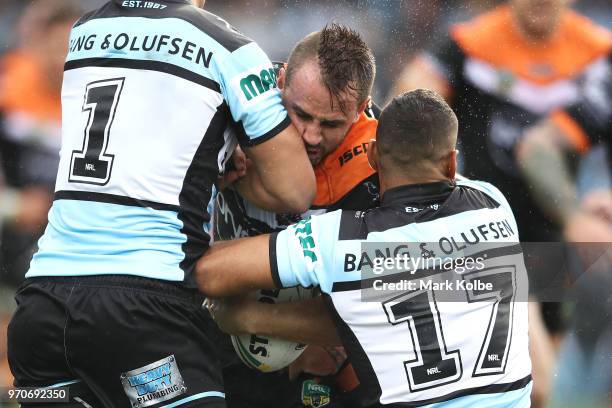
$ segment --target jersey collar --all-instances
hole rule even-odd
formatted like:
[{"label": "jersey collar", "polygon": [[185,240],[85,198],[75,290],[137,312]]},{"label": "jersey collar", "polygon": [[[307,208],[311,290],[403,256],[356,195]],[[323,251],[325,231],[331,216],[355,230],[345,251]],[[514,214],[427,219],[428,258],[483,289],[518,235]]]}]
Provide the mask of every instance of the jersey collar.
[{"label": "jersey collar", "polygon": [[386,191],[382,197],[381,206],[389,206],[398,204],[417,203],[422,203],[434,201],[443,200],[451,194],[455,187],[455,183],[448,181],[443,181],[439,182],[434,182],[430,183],[406,185],[392,188]]},{"label": "jersey collar", "polygon": [[[192,4],[190,0],[155,0],[155,2],[168,3],[191,4]],[[125,0],[114,0],[115,3],[117,3],[121,5],[124,1]],[[144,1],[145,0],[141,1],[144,2]]]}]

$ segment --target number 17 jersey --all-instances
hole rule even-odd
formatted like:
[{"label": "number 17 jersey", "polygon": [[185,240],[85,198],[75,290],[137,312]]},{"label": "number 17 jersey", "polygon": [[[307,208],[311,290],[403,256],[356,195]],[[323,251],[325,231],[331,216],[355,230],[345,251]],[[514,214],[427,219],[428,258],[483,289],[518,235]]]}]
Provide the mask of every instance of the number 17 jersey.
[{"label": "number 17 jersey", "polygon": [[114,0],[78,20],[71,32],[62,88],[62,143],[54,202],[49,214],[49,222],[26,276],[132,275],[178,282],[195,288],[191,272],[195,262],[208,247],[209,237],[206,227],[210,219],[207,209],[213,184],[236,143],[248,146],[263,142],[283,131],[291,123],[281,102],[272,63],[258,45],[238,32],[218,17],[195,7],[187,0],[166,0],[143,2]]},{"label": "number 17 jersey", "polygon": [[[335,319],[338,331],[369,403],[396,408],[407,407],[526,407],[530,406],[531,368],[528,347],[527,281],[515,220],[506,200],[496,188],[486,182],[462,181],[456,183],[442,182],[398,187],[385,191],[380,207],[363,212],[342,210],[312,217],[270,236],[270,261],[274,279],[279,287],[319,285],[330,313]],[[383,267],[382,259],[394,262]]]}]

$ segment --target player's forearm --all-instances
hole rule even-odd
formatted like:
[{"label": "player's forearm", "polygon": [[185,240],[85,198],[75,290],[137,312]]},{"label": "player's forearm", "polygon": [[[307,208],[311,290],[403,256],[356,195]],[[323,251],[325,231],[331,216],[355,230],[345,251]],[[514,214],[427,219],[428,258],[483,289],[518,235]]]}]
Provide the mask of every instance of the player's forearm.
[{"label": "player's forearm", "polygon": [[340,346],[341,342],[334,323],[321,298],[316,298],[293,302],[274,304],[259,303],[255,304],[249,314],[250,318],[245,323],[245,329],[250,333],[276,337],[305,344],[311,344],[325,346]]},{"label": "player's forearm", "polygon": [[[244,199],[261,208],[274,212],[293,212],[295,207],[285,202],[285,200],[274,195],[267,190],[263,184],[259,173],[256,169],[252,168],[247,171],[246,175],[237,181],[234,185],[236,189]],[[298,208],[298,210],[302,210],[302,208]]]},{"label": "player's forearm", "polygon": [[577,207],[577,201],[575,187],[571,181],[571,177],[562,153],[558,150],[552,149],[547,149],[542,146],[537,146],[530,153],[525,164],[525,173],[532,186],[532,192],[538,202],[546,212],[558,222],[563,225]]},{"label": "player's forearm", "polygon": [[200,290],[209,297],[223,297],[239,295],[257,289],[275,289],[270,267],[270,260],[268,256],[260,256],[269,252],[269,235],[260,235],[260,236],[216,243],[201,257],[196,266],[195,274]]},{"label": "player's forearm", "polygon": [[535,131],[545,132],[532,138],[532,134],[528,134],[520,149],[519,160],[523,173],[531,187],[531,192],[535,199],[544,211],[560,225],[564,225],[572,213],[576,211],[578,203],[575,185],[566,158],[566,152],[559,144],[554,142],[554,136],[550,135],[552,129],[540,128]]}]

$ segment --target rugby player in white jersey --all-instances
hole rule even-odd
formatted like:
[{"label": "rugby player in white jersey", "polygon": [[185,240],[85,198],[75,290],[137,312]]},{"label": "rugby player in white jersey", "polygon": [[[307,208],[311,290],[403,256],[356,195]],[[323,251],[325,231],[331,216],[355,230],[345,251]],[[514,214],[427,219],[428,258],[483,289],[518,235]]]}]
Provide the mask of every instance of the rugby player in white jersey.
[{"label": "rugby player in white jersey", "polygon": [[[515,220],[506,198],[489,183],[455,179],[457,123],[456,116],[440,96],[430,91],[418,90],[398,96],[384,109],[379,121],[377,137],[368,150],[370,162],[378,171],[382,198],[380,207],[366,211],[338,211],[314,216],[277,233],[222,243],[214,246],[198,263],[196,275],[201,289],[211,297],[233,296],[258,288],[277,288],[318,285],[323,293],[324,305],[318,299],[272,305],[248,301],[212,301],[210,309],[224,330],[235,333],[261,333],[314,344],[343,344],[362,385],[368,389],[363,402],[388,407],[424,406],[441,407],[526,407],[530,405],[531,369],[528,348],[526,277]],[[466,261],[472,258],[471,267],[433,267],[379,276],[371,274],[374,254],[369,245],[383,245],[390,249],[411,245],[433,257]],[[385,290],[383,284],[413,282],[414,287]],[[450,291],[426,285],[435,282],[451,284]]]},{"label": "rugby player in white jersey", "polygon": [[[9,362],[18,387],[70,387],[70,401],[56,406],[132,407],[185,406],[225,407],[221,373],[215,350],[218,332],[202,306],[203,296],[197,289],[193,272],[195,263],[209,247],[207,204],[211,201],[213,183],[238,142],[255,166],[241,183],[241,194],[261,206],[301,213],[308,208],[315,194],[315,177],[300,137],[283,107],[272,63],[256,43],[242,35],[222,19],[199,8],[187,0],[111,1],[80,18],[72,27],[62,89],[62,143],[55,195],[47,228],[16,298],[18,306],[8,330]],[[250,188],[251,181],[257,181],[258,190]]]}]

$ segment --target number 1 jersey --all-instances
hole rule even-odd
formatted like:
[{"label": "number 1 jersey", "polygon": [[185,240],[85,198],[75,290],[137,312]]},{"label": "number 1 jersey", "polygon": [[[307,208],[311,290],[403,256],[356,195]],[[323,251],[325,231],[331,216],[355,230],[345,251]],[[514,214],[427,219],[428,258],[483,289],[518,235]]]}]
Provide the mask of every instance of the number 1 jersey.
[{"label": "number 1 jersey", "polygon": [[266,141],[286,128],[290,122],[281,101],[272,64],[258,45],[238,32],[222,19],[195,7],[188,0],[171,0],[143,2],[114,0],[81,18],[72,29],[62,88],[62,143],[54,202],[49,214],[49,223],[26,277],[125,274],[180,282],[191,287],[195,286],[191,270],[209,244],[207,204],[211,201],[213,184],[236,143],[249,146]]}]

